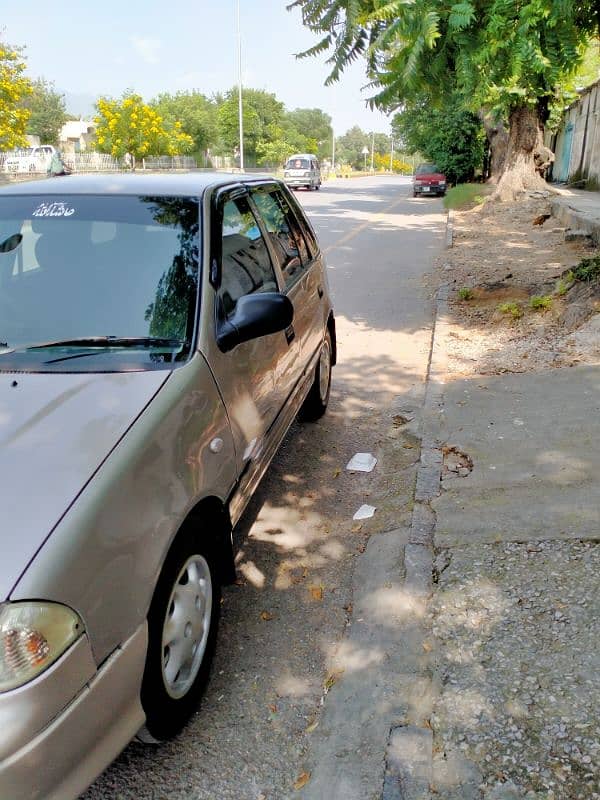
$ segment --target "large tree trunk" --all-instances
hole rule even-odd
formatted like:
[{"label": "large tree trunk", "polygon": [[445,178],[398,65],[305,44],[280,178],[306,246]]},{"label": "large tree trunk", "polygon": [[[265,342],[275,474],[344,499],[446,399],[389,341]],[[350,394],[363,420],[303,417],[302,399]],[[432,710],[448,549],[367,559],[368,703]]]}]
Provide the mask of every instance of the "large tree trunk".
[{"label": "large tree trunk", "polygon": [[492,197],[499,200],[513,200],[527,190],[547,189],[547,185],[542,175],[553,159],[553,154],[543,144],[543,130],[539,110],[529,106],[524,105],[513,108],[509,117],[509,139],[504,168]]},{"label": "large tree trunk", "polygon": [[490,156],[489,171],[489,178],[491,183],[497,183],[502,173],[506,158],[509,136],[507,131],[502,121],[497,118],[493,113],[482,111],[480,115],[489,145]]}]

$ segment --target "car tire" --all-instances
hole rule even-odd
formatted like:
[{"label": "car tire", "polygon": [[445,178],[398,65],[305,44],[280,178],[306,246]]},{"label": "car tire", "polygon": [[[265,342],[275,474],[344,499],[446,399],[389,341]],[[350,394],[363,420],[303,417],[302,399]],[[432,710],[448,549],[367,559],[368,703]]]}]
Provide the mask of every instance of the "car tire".
[{"label": "car tire", "polygon": [[328,406],[331,386],[332,359],[333,353],[331,335],[327,329],[316,368],[313,383],[299,413],[300,420],[307,422],[315,421],[323,416]]},{"label": "car tire", "polygon": [[320,182],[319,184],[317,184],[315,188],[317,191],[320,190],[321,186]]},{"label": "car tire", "polygon": [[221,592],[215,542],[203,541],[183,535],[173,545],[166,559],[153,596],[148,615],[148,647],[140,698],[146,715],[146,723],[136,737],[144,742],[155,743],[172,738],[181,730],[198,706],[208,679],[216,642],[220,609]]}]

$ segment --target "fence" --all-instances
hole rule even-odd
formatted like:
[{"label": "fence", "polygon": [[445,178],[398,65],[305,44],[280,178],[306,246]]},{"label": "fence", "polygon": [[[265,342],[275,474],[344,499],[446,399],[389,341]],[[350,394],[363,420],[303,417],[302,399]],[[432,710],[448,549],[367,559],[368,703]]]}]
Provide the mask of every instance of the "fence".
[{"label": "fence", "polygon": [[[89,151],[77,153],[64,153],[62,157],[65,165],[71,172],[111,172],[120,171],[127,168],[124,160],[115,158],[108,154]],[[50,157],[28,155],[26,151],[14,151],[9,153],[0,153],[0,171],[15,175],[28,174],[32,175],[47,174],[50,163]],[[196,160],[188,156],[160,156],[143,159],[136,165],[138,169],[155,170],[185,170],[197,168]]]},{"label": "fence", "polygon": [[581,97],[566,109],[560,128],[547,142],[556,155],[552,171],[552,177],[555,181],[578,183],[597,189],[600,185],[600,80],[582,91]]}]

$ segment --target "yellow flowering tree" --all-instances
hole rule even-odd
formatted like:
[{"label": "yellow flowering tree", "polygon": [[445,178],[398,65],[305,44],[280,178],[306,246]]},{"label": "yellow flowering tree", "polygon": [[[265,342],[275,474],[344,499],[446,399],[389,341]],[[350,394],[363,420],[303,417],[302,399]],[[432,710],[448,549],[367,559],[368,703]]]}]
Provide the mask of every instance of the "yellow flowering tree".
[{"label": "yellow flowering tree", "polygon": [[119,100],[100,98],[97,103],[96,130],[96,146],[99,151],[110,154],[116,158],[121,158],[130,153],[133,168],[136,160],[149,156],[162,155],[176,155],[191,151],[194,145],[193,139],[181,130],[181,123],[177,121],[171,124],[167,123],[156,109],[144,103],[140,95],[127,93]]},{"label": "yellow flowering tree", "polygon": [[29,110],[22,106],[22,102],[31,92],[31,82],[23,75],[25,68],[25,64],[20,55],[19,51],[0,41],[0,151],[8,150],[28,145],[25,135],[27,122],[30,114]]}]

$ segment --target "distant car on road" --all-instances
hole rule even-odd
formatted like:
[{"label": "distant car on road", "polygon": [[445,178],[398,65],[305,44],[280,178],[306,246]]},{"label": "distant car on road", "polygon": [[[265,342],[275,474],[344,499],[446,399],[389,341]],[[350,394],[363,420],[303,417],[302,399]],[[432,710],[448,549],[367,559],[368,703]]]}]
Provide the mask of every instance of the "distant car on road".
[{"label": "distant car on road", "polygon": [[217,634],[222,584],[235,579],[232,531],[296,416],[313,422],[326,412],[336,351],[335,325],[323,255],[308,219],[285,184],[270,177],[193,173],[174,175],[80,175],[14,184],[0,189],[0,771],[0,800],[74,800],[137,734],[144,741],[157,742],[177,734],[194,711],[206,683]]},{"label": "distant car on road", "polygon": [[429,163],[417,165],[413,181],[413,197],[424,194],[441,196],[445,195],[447,186],[446,176],[441,172],[435,164]]},{"label": "distant car on road", "polygon": [[287,185],[294,189],[303,186],[309,190],[314,189],[319,190],[322,183],[320,165],[318,159],[314,154],[295,154],[289,157],[284,168],[284,179]]}]

